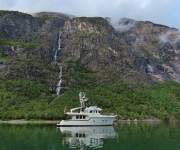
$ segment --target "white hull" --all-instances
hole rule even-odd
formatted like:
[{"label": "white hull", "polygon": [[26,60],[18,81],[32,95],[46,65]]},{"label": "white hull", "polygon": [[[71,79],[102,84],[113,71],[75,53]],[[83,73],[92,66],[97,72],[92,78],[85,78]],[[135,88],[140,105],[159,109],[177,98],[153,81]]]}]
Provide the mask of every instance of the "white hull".
[{"label": "white hull", "polygon": [[71,119],[67,120],[63,120],[58,124],[56,125],[59,126],[104,126],[113,125],[113,123],[115,116],[105,116],[101,117],[92,117],[88,120],[75,120]]},{"label": "white hull", "polygon": [[95,135],[101,134],[105,134],[103,133],[108,134],[116,133],[114,131],[114,130],[113,126],[92,126],[88,127],[59,127],[59,129],[60,129],[62,133],[70,133],[68,132],[72,133],[72,136],[75,136],[75,133],[80,132],[86,132],[92,134],[97,134]]},{"label": "white hull", "polygon": [[85,93],[84,96],[80,91],[79,97],[81,105],[81,107],[73,108],[69,111],[71,112],[66,112],[66,108],[63,113],[71,117],[73,119],[63,120],[56,126],[106,126],[113,125],[114,117],[115,119],[116,115],[112,115],[108,116],[109,115],[103,115],[99,113],[103,110],[96,106],[92,106],[92,105],[88,103],[88,99],[85,97]]}]

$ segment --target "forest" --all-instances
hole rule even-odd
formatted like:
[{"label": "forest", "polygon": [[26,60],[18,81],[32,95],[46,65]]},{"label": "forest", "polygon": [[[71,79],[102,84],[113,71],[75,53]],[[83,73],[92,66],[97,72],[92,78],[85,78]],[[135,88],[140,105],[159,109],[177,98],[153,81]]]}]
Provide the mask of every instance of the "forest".
[{"label": "forest", "polygon": [[148,118],[154,119],[159,118],[157,119],[165,120],[180,119],[180,84],[175,82],[158,83],[154,83],[152,86],[148,85],[141,87],[133,87],[129,86],[129,84],[125,82],[115,85],[104,86],[91,83],[91,86],[88,86],[92,80],[87,80],[77,85],[73,86],[68,90],[65,91],[58,97],[48,91],[48,87],[35,81],[30,81],[26,79],[17,78],[12,80],[6,80],[0,79],[0,120],[22,119],[31,120],[59,120],[67,117],[63,113],[64,107],[68,110],[74,107],[79,107],[80,105],[78,97],[79,92],[81,91],[86,93],[86,96],[92,104],[99,107],[103,109],[102,113],[107,114],[113,113],[117,115],[117,119],[125,120],[129,119],[132,120],[136,119],[139,120],[150,119]]}]

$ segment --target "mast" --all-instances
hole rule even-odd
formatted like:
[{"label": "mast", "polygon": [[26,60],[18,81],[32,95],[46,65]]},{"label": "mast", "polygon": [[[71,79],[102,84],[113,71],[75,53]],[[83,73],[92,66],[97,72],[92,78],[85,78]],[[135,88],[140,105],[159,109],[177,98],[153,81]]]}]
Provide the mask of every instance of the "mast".
[{"label": "mast", "polygon": [[79,96],[81,107],[85,107],[84,108],[88,107],[89,103],[88,102],[88,98],[86,98],[86,94],[84,92],[80,92],[79,95]]}]

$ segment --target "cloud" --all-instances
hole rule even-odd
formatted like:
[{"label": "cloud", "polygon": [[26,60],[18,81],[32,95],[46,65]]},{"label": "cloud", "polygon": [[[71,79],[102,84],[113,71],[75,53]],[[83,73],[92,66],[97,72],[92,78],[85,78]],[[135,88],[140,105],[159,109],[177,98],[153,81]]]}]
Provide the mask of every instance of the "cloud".
[{"label": "cloud", "polygon": [[180,31],[178,30],[176,31],[168,31],[164,34],[163,34],[160,36],[159,37],[160,42],[164,44],[165,43],[169,43],[167,42],[171,43],[175,43],[180,42]]},{"label": "cloud", "polygon": [[122,18],[122,20],[121,18],[119,22],[111,22],[110,20],[110,23],[114,28],[116,31],[121,32],[126,32],[133,27],[136,23],[136,21],[132,19],[124,18]]},{"label": "cloud", "polygon": [[167,25],[167,26],[179,28],[180,26],[179,22],[180,18],[180,10],[179,12],[180,0],[162,0],[164,1],[156,0],[101,0],[0,0],[0,9],[17,10],[28,13],[32,13],[36,12],[45,11],[60,12],[74,15],[75,16],[85,16],[89,17],[96,16],[109,17],[113,20],[118,20],[123,17],[130,18],[136,20],[140,20],[145,21],[147,20],[155,23]]},{"label": "cloud", "polygon": [[143,40],[144,42],[144,37],[145,36],[141,35],[137,38],[136,36],[135,44],[137,45],[138,44],[142,44]]},{"label": "cloud", "polygon": [[165,34],[164,34],[160,36],[159,39],[161,43],[165,43],[170,42]]}]

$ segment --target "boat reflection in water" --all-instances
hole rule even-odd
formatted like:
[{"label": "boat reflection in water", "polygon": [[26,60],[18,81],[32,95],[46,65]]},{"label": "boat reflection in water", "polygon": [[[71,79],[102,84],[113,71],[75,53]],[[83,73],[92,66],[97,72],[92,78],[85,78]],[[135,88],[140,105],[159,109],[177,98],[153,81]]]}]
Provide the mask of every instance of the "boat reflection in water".
[{"label": "boat reflection in water", "polygon": [[103,147],[103,139],[111,139],[118,138],[118,133],[114,132],[114,130],[113,126],[94,126],[90,127],[59,127],[63,135],[62,143],[64,147],[65,145],[63,144],[68,144],[70,148],[78,148],[82,149],[97,148]]}]

